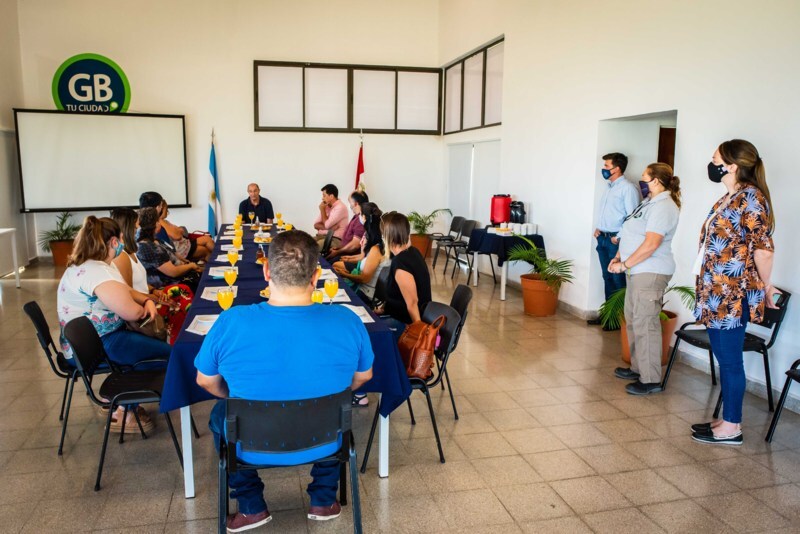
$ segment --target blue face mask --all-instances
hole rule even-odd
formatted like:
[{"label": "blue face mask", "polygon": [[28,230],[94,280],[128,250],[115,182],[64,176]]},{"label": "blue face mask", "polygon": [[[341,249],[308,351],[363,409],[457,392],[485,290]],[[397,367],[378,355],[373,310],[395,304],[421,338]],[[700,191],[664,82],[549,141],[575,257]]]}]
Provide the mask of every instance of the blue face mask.
[{"label": "blue face mask", "polygon": [[124,245],[122,242],[118,242],[118,245],[114,248],[115,252],[115,257],[117,257],[122,253],[124,249]]},{"label": "blue face mask", "polygon": [[649,187],[649,182],[641,181],[640,179],[639,184],[640,190],[643,198],[647,198],[650,192]]},{"label": "blue face mask", "polygon": [[610,179],[610,178],[612,174],[611,170],[607,169],[603,168],[605,169],[601,169],[601,172],[604,179],[606,180]]}]

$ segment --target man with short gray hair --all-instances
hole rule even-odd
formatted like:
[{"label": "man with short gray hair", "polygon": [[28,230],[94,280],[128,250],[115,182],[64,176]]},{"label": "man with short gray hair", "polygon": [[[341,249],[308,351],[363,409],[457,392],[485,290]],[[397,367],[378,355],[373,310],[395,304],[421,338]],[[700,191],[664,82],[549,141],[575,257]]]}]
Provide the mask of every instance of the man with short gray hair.
[{"label": "man with short gray hair", "polygon": [[244,221],[249,221],[249,212],[254,212],[254,216],[261,222],[266,223],[271,223],[274,218],[273,208],[271,202],[266,198],[260,196],[260,189],[257,183],[250,183],[247,188],[248,198],[244,200],[240,203],[238,212]]}]

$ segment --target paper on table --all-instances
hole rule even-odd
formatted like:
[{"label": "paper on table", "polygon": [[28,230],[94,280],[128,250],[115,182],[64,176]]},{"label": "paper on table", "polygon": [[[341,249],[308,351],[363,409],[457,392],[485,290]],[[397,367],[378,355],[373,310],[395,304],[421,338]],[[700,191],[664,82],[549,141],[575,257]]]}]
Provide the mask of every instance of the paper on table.
[{"label": "paper on table", "polygon": [[[227,286],[221,286],[205,287],[201,296],[201,298],[215,302],[217,301],[217,292],[222,289],[226,289],[229,287]],[[233,285],[232,288],[234,295],[234,297],[238,296],[238,286]]]},{"label": "paper on table", "polygon": [[221,251],[235,250],[239,250],[239,251],[243,250],[243,246],[241,246],[237,248],[232,245],[234,244],[225,244],[220,246]]},{"label": "paper on table", "polygon": [[[229,261],[227,255],[228,254],[222,254],[217,256],[217,258],[213,261],[217,262],[228,263]],[[243,257],[242,258],[242,254],[238,254],[238,260],[241,261]]]},{"label": "paper on table", "polygon": [[322,269],[319,279],[321,280],[330,279],[336,279],[337,275],[334,273],[332,269]]},{"label": "paper on table", "polygon": [[186,330],[188,332],[203,336],[207,334],[219,316],[220,315],[197,315]]},{"label": "paper on table", "polygon": [[[345,290],[340,288],[337,292],[333,299],[333,303],[338,303],[351,302],[350,298],[345,291]],[[327,298],[327,294],[325,294],[325,298],[324,302],[326,303],[330,300]]]},{"label": "paper on table", "polygon": [[345,304],[342,304],[342,306],[348,309],[357,315],[361,319],[363,323],[373,323],[374,320],[367,310],[367,309],[363,307]]},{"label": "paper on table", "polygon": [[[209,270],[209,276],[216,278],[223,278],[226,270],[232,267],[228,266],[226,267],[211,267]],[[238,265],[232,268],[239,274],[238,273]]]},{"label": "paper on table", "polygon": [[232,234],[225,234],[220,236],[220,239],[223,240],[233,240],[235,235],[236,234],[230,233]]}]

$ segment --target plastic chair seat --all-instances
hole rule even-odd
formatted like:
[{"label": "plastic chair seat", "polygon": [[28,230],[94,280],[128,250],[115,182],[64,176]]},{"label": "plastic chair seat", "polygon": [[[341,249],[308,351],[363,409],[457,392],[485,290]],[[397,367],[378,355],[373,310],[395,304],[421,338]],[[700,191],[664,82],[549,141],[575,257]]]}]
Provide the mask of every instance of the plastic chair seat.
[{"label": "plastic chair seat", "polygon": [[679,330],[675,333],[678,338],[694,346],[709,350],[711,347],[710,340],[706,328],[701,328],[703,329]]},{"label": "plastic chair seat", "polygon": [[119,396],[117,404],[139,404],[159,401],[165,377],[165,370],[155,370],[151,371],[132,371],[125,373],[110,373],[99,389],[100,396],[107,399],[113,399]]}]

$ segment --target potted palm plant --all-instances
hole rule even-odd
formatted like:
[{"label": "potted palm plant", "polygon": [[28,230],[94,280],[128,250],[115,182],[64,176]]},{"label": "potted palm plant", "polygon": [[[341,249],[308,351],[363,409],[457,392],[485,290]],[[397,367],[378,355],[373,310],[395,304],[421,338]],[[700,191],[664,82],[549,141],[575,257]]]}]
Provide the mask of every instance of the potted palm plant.
[{"label": "potted palm plant", "polygon": [[411,226],[412,233],[411,238],[411,244],[421,253],[424,258],[427,258],[430,252],[432,244],[432,240],[430,237],[430,230],[437,216],[442,213],[452,214],[451,210],[445,208],[441,209],[437,209],[426,216],[415,211],[410,212],[407,217]]},{"label": "potted palm plant", "polygon": [[548,259],[536,245],[524,236],[516,235],[526,243],[516,245],[509,250],[508,261],[523,261],[529,263],[532,267],[530,272],[521,276],[524,310],[527,315],[543,317],[555,314],[558,303],[558,293],[563,283],[571,283],[574,278],[572,273],[573,265],[572,260],[556,259]]},{"label": "potted palm plant", "polygon": [[[620,329],[622,349],[622,358],[624,362],[630,363],[631,359],[624,317],[624,308],[626,289],[622,288],[613,293],[606,302],[602,304],[599,310],[600,321],[603,326],[612,329]],[[666,365],[669,355],[669,345],[672,337],[677,327],[677,313],[662,309],[660,315],[662,331],[662,365]],[[695,293],[693,287],[672,285],[667,288],[665,295],[673,291],[678,294],[684,305],[691,310],[695,303]]]},{"label": "potted palm plant", "polygon": [[71,253],[74,239],[81,227],[80,225],[72,224],[70,220],[71,216],[71,212],[65,211],[59,214],[56,221],[56,228],[52,230],[41,232],[38,237],[38,243],[43,251],[52,253],[55,266],[66,266],[68,258]]}]

